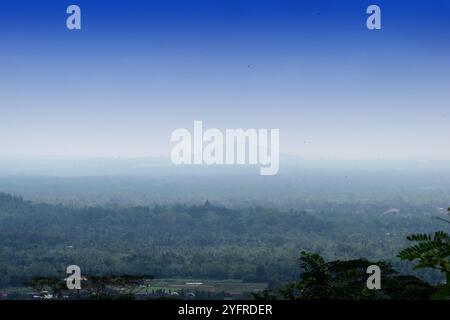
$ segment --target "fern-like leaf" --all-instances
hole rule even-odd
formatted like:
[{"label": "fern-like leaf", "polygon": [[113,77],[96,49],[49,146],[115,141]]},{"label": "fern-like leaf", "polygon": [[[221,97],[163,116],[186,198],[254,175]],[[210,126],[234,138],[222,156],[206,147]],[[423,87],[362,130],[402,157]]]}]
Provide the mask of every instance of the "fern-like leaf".
[{"label": "fern-like leaf", "polygon": [[423,234],[415,234],[407,236],[407,239],[410,241],[427,241],[431,240],[431,235]]}]

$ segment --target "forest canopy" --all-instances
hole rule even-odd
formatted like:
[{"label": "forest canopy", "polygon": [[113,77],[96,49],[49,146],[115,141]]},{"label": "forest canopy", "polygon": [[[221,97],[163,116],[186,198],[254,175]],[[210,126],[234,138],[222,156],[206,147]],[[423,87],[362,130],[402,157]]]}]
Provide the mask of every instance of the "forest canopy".
[{"label": "forest canopy", "polygon": [[[374,203],[326,205],[290,210],[283,210],[253,206],[232,209],[207,201],[200,205],[173,204],[169,205],[116,207],[112,206],[95,206],[83,207],[66,205],[34,203],[8,194],[0,194],[0,287],[20,285],[34,277],[62,275],[67,265],[78,264],[85,273],[96,275],[121,274],[150,274],[157,278],[240,279],[247,282],[266,282],[273,286],[298,279],[299,273],[296,258],[301,251],[313,252],[321,255],[327,259],[344,260],[363,258],[390,262],[401,273],[412,273],[412,264],[396,258],[398,252],[408,245],[406,236],[413,233],[429,233],[443,226],[440,221],[411,211],[407,213],[386,213],[386,209]],[[441,273],[426,269],[416,274],[431,282],[443,281]]]}]

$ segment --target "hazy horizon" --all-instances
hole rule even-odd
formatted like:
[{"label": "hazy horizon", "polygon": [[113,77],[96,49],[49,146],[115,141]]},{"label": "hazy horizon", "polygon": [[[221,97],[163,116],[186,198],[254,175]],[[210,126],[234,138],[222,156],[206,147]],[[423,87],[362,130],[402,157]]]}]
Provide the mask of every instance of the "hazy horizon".
[{"label": "hazy horizon", "polygon": [[[165,174],[181,174],[185,173],[202,175],[229,174],[241,173],[246,174],[258,174],[258,166],[252,165],[227,165],[223,166],[213,165],[174,165],[169,157],[48,157],[1,157],[0,162],[0,176],[102,176],[113,176]],[[366,171],[371,172],[403,172],[410,174],[429,172],[439,172],[447,177],[450,173],[450,162],[444,160],[384,159],[359,159],[355,160],[343,159],[312,159],[296,156],[280,154],[280,174],[304,173],[309,170],[326,170],[352,172]]]}]

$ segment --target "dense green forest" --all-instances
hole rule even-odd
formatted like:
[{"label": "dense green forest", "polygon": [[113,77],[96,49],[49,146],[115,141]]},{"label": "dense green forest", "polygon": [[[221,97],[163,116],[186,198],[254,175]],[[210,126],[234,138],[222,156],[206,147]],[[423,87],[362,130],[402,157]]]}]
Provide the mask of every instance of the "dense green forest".
[{"label": "dense green forest", "polygon": [[126,207],[100,206],[87,207],[33,203],[8,194],[0,194],[0,287],[22,285],[34,277],[51,276],[62,276],[67,265],[78,264],[85,274],[99,275],[118,274],[150,274],[156,278],[241,279],[245,282],[267,282],[272,289],[299,278],[298,257],[300,251],[314,252],[329,260],[345,260],[362,258],[387,261],[400,273],[414,274],[431,283],[443,281],[442,273],[428,269],[412,272],[413,264],[398,258],[397,253],[409,245],[406,236],[413,233],[430,233],[443,228],[442,222],[434,218],[446,215],[437,209],[434,217],[425,213],[428,208],[402,203],[403,207],[394,210],[375,202],[329,203],[324,202],[295,210],[284,210],[256,207],[230,209],[206,200],[202,205],[188,205],[182,204]]},{"label": "dense green forest", "polygon": [[[450,296],[450,287],[445,284],[430,284],[415,276],[400,274],[393,268],[391,264],[384,261],[369,261],[363,258],[343,261],[339,260],[326,262],[320,255],[302,251],[300,261],[301,273],[299,279],[279,288],[268,289],[254,294],[255,299],[268,300],[284,299],[293,300],[410,300],[445,299]],[[381,275],[380,287],[377,291],[369,289],[366,284],[367,278],[367,267],[377,265],[382,270]]]}]

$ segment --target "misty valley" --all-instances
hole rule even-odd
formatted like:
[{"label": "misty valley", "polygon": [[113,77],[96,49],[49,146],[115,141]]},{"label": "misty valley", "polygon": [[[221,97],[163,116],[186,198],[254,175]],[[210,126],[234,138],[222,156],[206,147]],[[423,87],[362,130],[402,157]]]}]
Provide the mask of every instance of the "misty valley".
[{"label": "misty valley", "polygon": [[[431,294],[431,286],[440,285],[446,278],[440,271],[431,269],[413,270],[414,264],[398,258],[398,253],[409,245],[406,237],[411,234],[427,234],[447,228],[440,219],[446,219],[449,185],[429,171],[425,174],[394,172],[381,176],[376,172],[342,169],[311,171],[305,174],[295,173],[283,174],[267,183],[260,177],[243,172],[229,177],[219,173],[199,175],[158,174],[115,176],[65,177],[3,177],[0,182],[0,261],[0,291],[7,299],[40,297],[39,293],[54,290],[48,283],[36,285],[35,279],[64,279],[66,267],[74,264],[80,267],[85,277],[105,281],[110,277],[124,275],[135,277],[150,276],[137,286],[136,297],[206,298],[210,299],[235,298],[264,298],[264,292],[278,292],[302,276],[305,259],[324,259],[331,269],[340,261],[360,266],[361,282],[356,287],[365,285],[365,274],[369,261],[386,266],[382,271],[393,288],[414,286],[416,295],[412,296],[402,291],[401,295],[416,298]],[[384,297],[401,296],[397,291],[388,292]],[[320,256],[311,258],[306,253]]]}]

